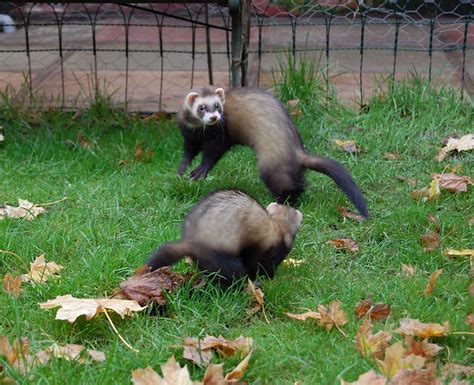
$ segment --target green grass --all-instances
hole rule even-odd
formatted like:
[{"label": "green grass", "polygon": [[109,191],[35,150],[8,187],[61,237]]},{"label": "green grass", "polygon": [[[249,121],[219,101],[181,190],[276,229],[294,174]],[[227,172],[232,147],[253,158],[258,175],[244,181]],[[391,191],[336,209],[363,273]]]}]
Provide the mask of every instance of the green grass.
[{"label": "green grass", "polygon": [[[6,366],[5,371],[20,383],[71,384],[129,384],[131,370],[149,365],[158,370],[172,353],[183,364],[181,350],[173,348],[185,336],[222,335],[230,339],[241,335],[254,337],[256,348],[245,380],[253,384],[337,384],[339,374],[352,381],[375,365],[358,354],[353,341],[359,322],[352,313],[357,302],[370,296],[373,301],[392,304],[390,319],[374,327],[393,331],[401,317],[417,318],[424,322],[450,322],[453,331],[469,331],[464,319],[472,307],[468,293],[469,259],[448,259],[441,250],[424,252],[418,240],[430,227],[427,216],[430,212],[440,219],[442,247],[472,248],[472,192],[461,194],[443,193],[436,202],[424,203],[410,199],[411,186],[396,179],[397,175],[418,179],[418,188],[428,185],[431,172],[440,172],[462,162],[462,175],[473,175],[473,154],[456,154],[439,163],[433,160],[445,135],[473,132],[473,107],[461,102],[454,93],[444,90],[435,91],[417,79],[396,86],[391,94],[374,97],[364,114],[331,102],[327,104],[305,98],[305,114],[297,121],[306,146],[312,152],[336,158],[347,166],[364,191],[372,218],[363,224],[341,219],[335,208],[349,203],[327,177],[308,172],[308,188],[301,198],[300,208],[305,218],[289,257],[306,261],[298,267],[281,266],[274,280],[263,282],[269,326],[260,313],[249,318],[245,311],[251,306],[249,296],[238,288],[224,292],[211,285],[193,291],[187,285],[169,297],[169,304],[158,316],[146,311],[124,320],[113,318],[120,332],[140,353],[131,352],[121,343],[102,316],[87,322],[82,319],[73,324],[54,320],[55,311],[39,309],[38,303],[69,293],[77,297],[101,297],[110,293],[137,268],[160,243],[179,238],[180,224],[186,213],[204,194],[217,188],[232,187],[244,189],[266,206],[273,199],[258,178],[254,155],[249,149],[237,148],[223,158],[206,180],[193,183],[175,174],[182,155],[180,135],[173,121],[145,122],[98,104],[75,120],[72,113],[52,111],[37,114],[3,102],[2,119],[6,140],[0,147],[0,203],[16,204],[18,197],[41,203],[68,197],[66,201],[50,206],[47,213],[32,221],[8,219],[0,222],[0,249],[16,253],[22,260],[8,254],[0,254],[0,275],[25,273],[27,264],[40,254],[65,266],[60,278],[38,286],[24,284],[25,293],[16,300],[0,290],[0,334],[11,338],[27,336],[34,352],[54,342],[82,344],[106,352],[107,362],[85,365],[58,360],[34,368],[28,378],[19,375]],[[339,299],[350,320],[343,328],[347,338],[335,330],[329,332],[312,324],[288,319],[284,312],[298,312]],[[472,363],[468,336],[460,334],[437,340],[446,348],[437,357],[438,362]],[[359,254],[338,252],[325,242],[338,237],[352,237],[361,243]],[[122,159],[133,159],[133,148],[139,141],[155,151],[150,163],[117,164]],[[368,151],[355,156],[340,151],[331,143],[332,139],[355,139]],[[425,298],[422,293],[430,273],[439,268],[444,269],[433,295]],[[67,141],[75,141],[80,130],[96,145],[91,148],[73,147]],[[417,265],[417,274],[408,280],[399,274],[402,262]],[[383,160],[383,153],[390,151],[400,151],[401,160]],[[201,380],[204,370],[188,363],[193,378]],[[226,371],[236,366],[238,359],[225,360]],[[190,270],[181,263],[176,269]]]}]

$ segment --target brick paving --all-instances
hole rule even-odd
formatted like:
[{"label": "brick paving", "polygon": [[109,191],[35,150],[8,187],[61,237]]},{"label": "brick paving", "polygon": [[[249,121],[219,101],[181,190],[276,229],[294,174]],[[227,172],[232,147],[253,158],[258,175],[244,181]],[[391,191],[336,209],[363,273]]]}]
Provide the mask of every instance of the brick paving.
[{"label": "brick paving", "polygon": [[[208,76],[204,29],[196,29],[196,39],[194,64],[191,55],[191,28],[164,27],[162,31],[165,50],[172,50],[161,57],[159,53],[159,36],[157,27],[133,26],[129,28],[129,50],[142,50],[125,56],[125,35],[123,26],[99,25],[96,32],[97,47],[100,51],[95,58],[92,52],[92,31],[89,25],[67,25],[63,25],[63,57],[59,56],[57,26],[30,26],[31,68],[31,85],[35,94],[40,95],[49,104],[60,104],[64,91],[66,106],[86,107],[94,94],[94,82],[93,67],[97,65],[98,88],[113,99],[119,105],[123,105],[126,99],[129,110],[155,111],[161,109],[172,112],[178,109],[184,93],[193,85],[208,84]],[[320,60],[321,68],[330,68],[330,80],[339,98],[348,103],[356,105],[360,103],[360,53],[357,48],[360,43],[360,27],[334,26],[332,31],[331,50],[328,63],[322,50],[307,54],[315,60]],[[26,52],[12,52],[25,49],[25,32],[23,28],[9,34],[0,33],[0,88],[10,87],[26,97],[24,82],[29,70]],[[379,87],[381,80],[391,75],[394,56],[391,50],[369,49],[364,52],[363,65],[363,96],[365,100]],[[433,52],[432,74],[434,79],[460,89],[462,56],[460,51]],[[226,54],[226,35],[224,31],[211,30],[212,49],[218,53],[213,54],[214,83],[227,87],[229,83],[229,59]],[[414,71],[422,76],[428,77],[428,52],[412,51],[398,51],[396,79],[402,79]],[[265,27],[263,33],[262,47],[265,51],[287,49],[291,33],[289,27]],[[296,42],[298,47],[324,47],[325,37],[324,26],[300,26]],[[365,46],[378,47],[390,45],[393,41],[393,30],[389,30],[383,25],[366,25]],[[272,53],[265,53],[261,56],[259,83],[260,87],[268,87],[272,84],[274,71],[278,69],[279,56]],[[400,45],[410,47],[411,42],[428,47],[428,35],[418,27],[405,26],[400,35]],[[438,32],[436,41],[457,44],[462,40],[462,26],[451,27],[443,26]],[[474,88],[474,50],[467,50],[464,90],[472,96]],[[259,66],[258,54],[252,53],[249,57],[249,78],[255,85]],[[251,28],[251,50],[257,51],[257,28]],[[468,44],[474,44],[474,26],[470,27]],[[122,20],[110,19],[107,24],[120,24]],[[141,23],[153,23],[152,19],[142,19]],[[71,49],[83,49],[76,53]]]}]

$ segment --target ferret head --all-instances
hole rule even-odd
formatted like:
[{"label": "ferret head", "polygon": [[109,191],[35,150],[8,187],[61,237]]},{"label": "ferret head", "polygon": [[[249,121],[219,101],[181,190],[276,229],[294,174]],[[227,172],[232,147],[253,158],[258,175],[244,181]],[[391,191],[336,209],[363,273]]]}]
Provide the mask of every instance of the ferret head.
[{"label": "ferret head", "polygon": [[200,92],[191,91],[185,98],[184,104],[195,120],[199,121],[201,126],[211,126],[220,122],[222,118],[223,108],[225,101],[225,94],[223,88],[212,89],[208,87],[197,90]]},{"label": "ferret head", "polygon": [[272,203],[266,207],[267,211],[280,227],[283,233],[285,245],[289,248],[291,248],[293,241],[298,229],[300,226],[303,218],[302,213],[298,210],[288,206],[282,205],[276,203]]}]

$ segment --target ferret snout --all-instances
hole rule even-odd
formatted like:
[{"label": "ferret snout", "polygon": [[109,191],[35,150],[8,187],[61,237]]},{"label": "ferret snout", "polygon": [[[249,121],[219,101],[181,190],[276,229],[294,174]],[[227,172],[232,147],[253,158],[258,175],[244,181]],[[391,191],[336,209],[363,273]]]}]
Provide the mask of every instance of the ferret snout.
[{"label": "ferret snout", "polygon": [[220,113],[216,111],[217,112],[211,113],[206,113],[203,118],[204,123],[208,125],[213,125],[219,122],[220,121],[221,117]]}]

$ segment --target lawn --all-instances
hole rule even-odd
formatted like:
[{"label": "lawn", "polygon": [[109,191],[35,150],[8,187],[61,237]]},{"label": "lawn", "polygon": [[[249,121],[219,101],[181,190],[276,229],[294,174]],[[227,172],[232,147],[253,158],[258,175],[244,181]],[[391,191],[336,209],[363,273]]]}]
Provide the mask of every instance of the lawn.
[{"label": "lawn", "polygon": [[[473,189],[464,193],[443,192],[434,202],[414,201],[410,192],[429,185],[431,172],[447,172],[460,163],[459,175],[473,175],[473,153],[452,154],[441,162],[434,160],[444,137],[472,133],[474,118],[472,106],[460,100],[452,91],[432,89],[417,78],[371,100],[362,112],[310,97],[297,87],[279,88],[282,99],[299,98],[304,113],[296,119],[308,151],[338,159],[349,169],[367,198],[371,219],[362,223],[342,218],[335,208],[351,205],[328,177],[308,171],[308,188],[299,201],[304,220],[289,257],[303,261],[299,266],[282,265],[273,280],[262,280],[268,323],[262,313],[247,316],[252,301],[241,283],[225,293],[211,284],[194,290],[188,284],[169,296],[167,307],[156,312],[149,309],[126,318],[112,317],[120,333],[139,353],[131,351],[118,338],[103,315],[86,322],[82,316],[75,324],[54,320],[55,310],[41,310],[37,304],[67,293],[82,298],[109,296],[122,280],[128,278],[160,243],[180,237],[180,224],[189,209],[205,194],[220,187],[242,188],[266,206],[273,199],[258,177],[254,155],[248,148],[236,148],[219,162],[206,180],[195,182],[175,174],[182,155],[182,140],[173,120],[146,120],[111,109],[101,102],[79,115],[59,111],[33,112],[5,99],[0,120],[6,138],[0,145],[0,204],[16,205],[18,197],[38,204],[67,199],[47,207],[48,211],[32,221],[13,219],[0,220],[0,276],[26,274],[30,264],[40,253],[65,267],[59,277],[41,285],[23,284],[24,293],[16,299],[0,289],[0,334],[11,339],[28,336],[32,352],[54,343],[78,343],[105,352],[107,361],[85,365],[58,359],[34,367],[27,376],[19,375],[0,357],[4,373],[19,383],[64,384],[130,384],[131,370],[151,365],[156,371],[173,354],[183,366],[182,349],[175,348],[185,336],[221,335],[229,339],[243,335],[254,339],[255,349],[244,380],[252,384],[338,384],[340,377],[354,382],[360,374],[377,367],[373,361],[360,356],[353,341],[361,322],[354,314],[355,304],[366,298],[392,305],[389,319],[374,323],[374,329],[392,332],[404,317],[439,323],[450,321],[451,334],[434,340],[445,348],[433,359],[440,367],[446,363],[472,364],[472,334],[465,320],[474,305],[468,291],[471,268],[469,257],[449,258],[443,253],[446,247],[461,249],[473,248]],[[349,321],[339,330],[328,331],[311,321],[301,322],[287,318],[286,312],[298,313],[338,299]],[[420,244],[420,237],[437,226],[427,220],[430,213],[439,221],[440,247],[426,252]],[[337,250],[327,241],[346,236],[359,242],[360,250],[354,253]],[[364,150],[354,156],[334,146],[332,139],[355,139]],[[146,163],[134,160],[134,148],[138,142],[154,153]],[[444,269],[431,295],[422,295],[430,274],[438,269]],[[226,371],[236,366],[240,358],[214,358],[212,362],[224,362]],[[193,380],[202,379],[205,370],[187,362]],[[401,264],[413,264],[417,271],[411,278],[402,275]],[[385,152],[399,152],[400,159],[384,159]],[[180,261],[175,271],[192,271],[191,267]],[[397,177],[417,179],[415,187]],[[83,146],[77,139],[80,131],[87,140]]]}]

